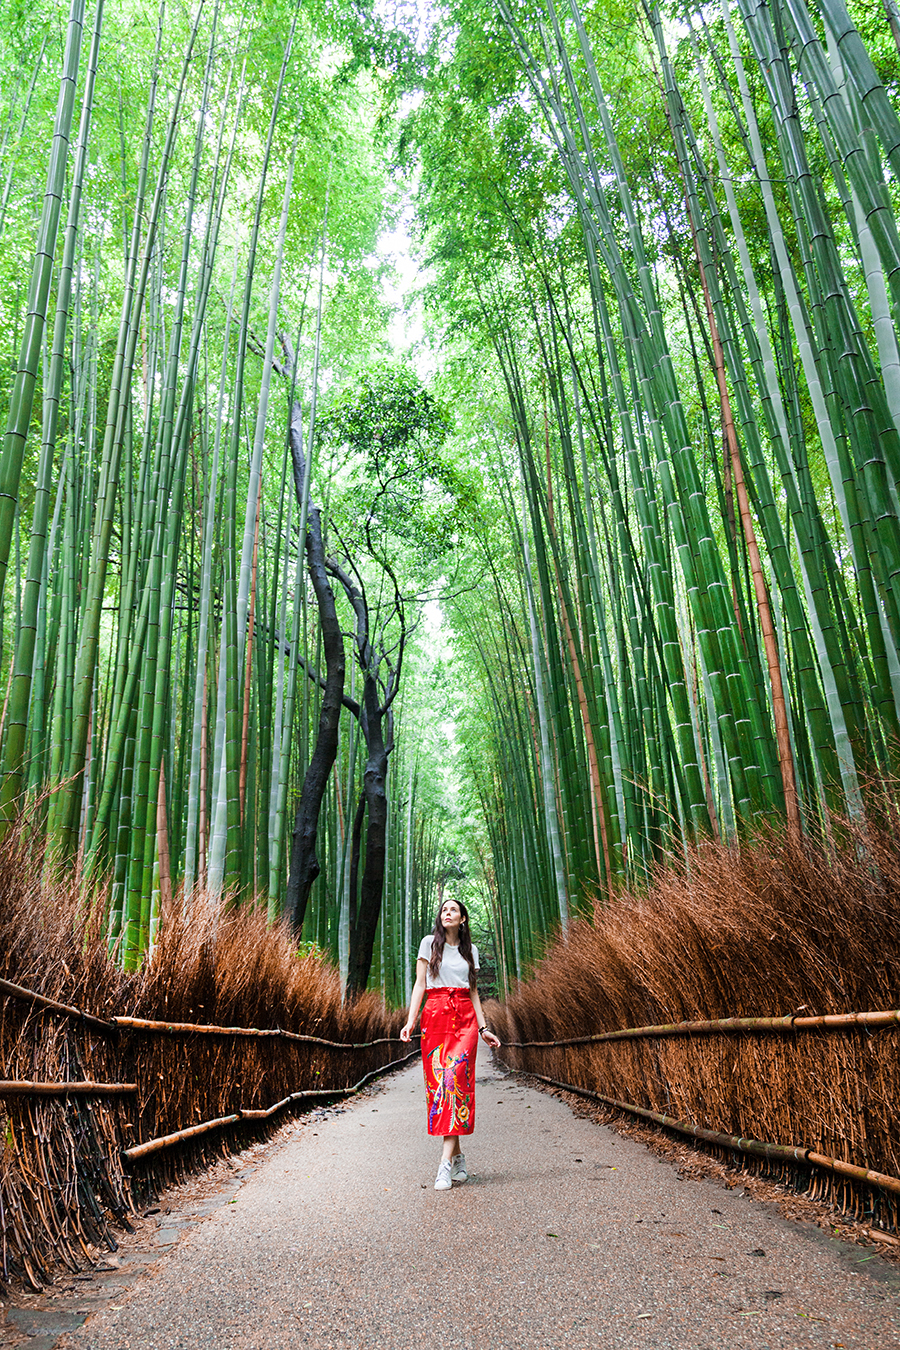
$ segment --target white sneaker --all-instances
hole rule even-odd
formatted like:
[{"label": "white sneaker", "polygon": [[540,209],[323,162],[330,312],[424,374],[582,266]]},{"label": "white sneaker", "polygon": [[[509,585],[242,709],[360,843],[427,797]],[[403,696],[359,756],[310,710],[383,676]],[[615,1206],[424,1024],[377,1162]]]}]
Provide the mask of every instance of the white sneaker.
[{"label": "white sneaker", "polygon": [[450,1173],[452,1181],[465,1182],[468,1178],[464,1153],[458,1153],[451,1159],[451,1171]]},{"label": "white sneaker", "polygon": [[452,1185],[451,1174],[451,1165],[449,1161],[442,1159],[438,1169],[437,1175],[434,1187],[437,1190],[442,1190],[451,1189]]}]

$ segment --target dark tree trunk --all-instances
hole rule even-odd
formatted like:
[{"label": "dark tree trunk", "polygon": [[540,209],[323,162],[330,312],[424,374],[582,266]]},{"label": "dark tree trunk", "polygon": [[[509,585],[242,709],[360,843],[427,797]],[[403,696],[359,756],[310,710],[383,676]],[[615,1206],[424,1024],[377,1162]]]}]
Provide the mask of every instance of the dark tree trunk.
[{"label": "dark tree trunk", "polygon": [[[326,672],[316,743],[305,777],[295,819],[285,906],[293,931],[299,939],[311,888],[321,870],[316,851],[317,833],[320,811],[328,780],[337,755],[339,726],[345,678],[345,656],[343,639],[336,611],[334,595],[326,572],[320,510],[310,501],[305,545],[310,576],[316,597],[322,633]],[[302,509],[305,462],[299,427],[299,408],[295,403],[291,416],[290,437],[297,500]]]},{"label": "dark tree trunk", "polygon": [[[392,705],[399,685],[406,631],[401,598],[395,582],[395,608],[401,627],[397,665],[393,667],[384,652],[377,651],[371,640],[369,611],[360,578],[360,585],[332,559],[327,560],[327,571],[340,581],[356,617],[355,647],[364,678],[363,695],[359,705],[344,696],[343,702],[357,718],[368,750],[363,779],[363,793],[358,806],[353,829],[350,882],[350,921],[347,993],[350,998],[364,991],[368,982],[384,888],[388,821],[387,768],[394,741]],[[365,858],[361,882],[358,886],[362,831],[365,818]],[[388,672],[382,701],[379,670],[384,665]],[[394,579],[387,563],[381,564]]]},{"label": "dark tree trunk", "polygon": [[384,711],[380,708],[376,680],[367,674],[364,693],[365,731],[368,755],[364,773],[364,796],[367,814],[364,868],[354,923],[351,909],[351,922],[347,992],[351,996],[364,991],[367,985],[372,963],[375,939],[382,903],[386,861],[388,806],[386,783],[390,745],[386,745],[383,728]]},{"label": "dark tree trunk", "polygon": [[359,868],[361,854],[362,832],[366,807],[366,798],[364,790],[359,798],[353,824],[351,840],[351,857],[349,877],[349,918],[350,950],[352,954],[353,935],[356,929]]}]

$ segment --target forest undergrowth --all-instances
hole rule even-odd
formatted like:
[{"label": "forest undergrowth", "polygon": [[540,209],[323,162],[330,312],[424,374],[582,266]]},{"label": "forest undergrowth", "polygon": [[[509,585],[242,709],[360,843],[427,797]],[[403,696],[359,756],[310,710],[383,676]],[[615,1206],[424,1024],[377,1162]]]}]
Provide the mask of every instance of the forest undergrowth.
[{"label": "forest undergrowth", "polygon": [[[400,1057],[403,1047],[394,1043],[349,1050],[283,1039],[164,1033],[127,1029],[112,1034],[5,994],[0,1000],[1,1077],[6,1081],[136,1083],[138,1093],[124,1096],[0,1096],[0,1280],[23,1275],[33,1288],[45,1282],[58,1262],[75,1269],[115,1242],[114,1228],[127,1226],[132,1209],[167,1183],[280,1124],[284,1115],[216,1130],[129,1166],[120,1153],[131,1145],[245,1109],[267,1108],[295,1091],[351,1086],[369,1071]],[[33,836],[19,830],[0,844],[0,977],[104,1020],[117,1016],[218,1026],[287,1030],[339,1042],[364,1042],[397,1035],[403,1014],[388,1010],[381,996],[370,992],[344,1004],[338,969],[315,955],[300,956],[285,924],[272,927],[262,906],[225,907],[200,894],[189,907],[176,904],[165,918],[153,957],[138,972],[126,973],[110,958],[103,932],[103,903],[86,905],[73,873],[53,877]]]},{"label": "forest undergrowth", "polygon": [[[702,843],[656,869],[645,890],[625,892],[614,904],[572,924],[567,938],[551,945],[532,973],[492,1015],[503,1042],[555,1041],[624,1028],[736,1017],[804,1016],[895,1009],[900,1005],[900,835],[894,813],[884,798],[864,827],[834,821],[830,838],[793,840],[764,829],[739,847]],[[900,1132],[895,1105],[900,1098],[900,1027],[760,1033],[721,1033],[605,1042],[568,1047],[503,1049],[509,1067],[539,1074],[717,1132],[805,1148],[895,1177],[900,1176]],[[832,1202],[845,1212],[896,1232],[899,1196],[807,1168],[746,1159],[746,1164]]]}]

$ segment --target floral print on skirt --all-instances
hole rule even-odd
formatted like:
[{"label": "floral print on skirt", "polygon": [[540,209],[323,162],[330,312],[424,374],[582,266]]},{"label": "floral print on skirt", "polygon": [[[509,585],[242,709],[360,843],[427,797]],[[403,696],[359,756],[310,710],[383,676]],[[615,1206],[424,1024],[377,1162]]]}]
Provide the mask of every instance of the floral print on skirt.
[{"label": "floral print on skirt", "polygon": [[477,1019],[468,988],[429,988],[421,1020],[421,1041],[428,1113],[428,1132],[432,1135],[461,1135],[473,1133],[475,1111],[475,1064],[478,1038]]}]

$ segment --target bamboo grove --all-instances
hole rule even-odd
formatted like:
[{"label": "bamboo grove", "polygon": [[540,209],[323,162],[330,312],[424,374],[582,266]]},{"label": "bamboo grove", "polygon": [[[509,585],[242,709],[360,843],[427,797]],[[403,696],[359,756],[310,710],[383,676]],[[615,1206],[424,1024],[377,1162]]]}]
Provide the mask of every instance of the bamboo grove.
[{"label": "bamboo grove", "polygon": [[[207,891],[225,903],[259,902],[339,962],[351,990],[371,982],[401,1000],[417,942],[445,885],[462,885],[491,930],[502,981],[525,974],[547,938],[692,841],[734,841],[775,820],[790,838],[865,818],[867,782],[896,779],[900,709],[900,116],[900,13],[842,0],[717,0],[711,5],[614,0],[456,0],[438,12],[286,3],[252,19],[223,0],[110,11],[75,1],[4,24],[0,189],[2,694],[0,829],[26,809],[47,838],[47,866],[69,866],[105,896],[108,948],[128,968],[144,960],[169,909]],[[378,248],[410,194],[426,300],[428,376],[393,351]]]},{"label": "bamboo grove", "polygon": [[[687,841],[728,840],[780,819],[788,834],[863,815],[866,783],[896,776],[900,667],[896,8],[855,8],[865,39],[841,0],[722,0],[712,6],[595,6],[582,13],[578,0],[498,7],[488,30],[462,26],[441,104],[424,108],[414,134],[426,165],[429,237],[443,312],[479,335],[483,369],[500,369],[506,404],[473,391],[493,449],[484,448],[504,524],[482,534],[485,593],[476,620],[456,613],[458,639],[483,676],[474,699],[473,792],[483,812],[486,873],[508,972],[524,974],[546,934],[587,912]],[[450,181],[442,157],[457,143],[456,176]]]},{"label": "bamboo grove", "polygon": [[[52,9],[5,25],[3,159],[4,442],[0,470],[0,573],[3,589],[2,827],[25,808],[46,834],[48,865],[77,868],[87,889],[102,883],[109,950],[129,969],[151,952],[166,911],[205,891],[227,903],[256,896],[274,920],[284,911],[293,816],[316,734],[323,693],[313,678],[322,636],[304,557],[308,518],[328,533],[332,516],[310,503],[341,494],[329,479],[337,448],[321,449],[316,433],[317,398],[323,378],[343,386],[387,356],[374,249],[389,203],[379,138],[405,58],[404,38],[378,40],[369,18],[287,6],[251,23],[237,8],[200,0],[191,13],[162,3],[152,14],[74,0],[66,18]],[[409,701],[401,695],[390,710],[395,751],[382,836],[383,912],[357,974],[403,999],[411,942],[432,906],[438,844],[413,742],[401,730]],[[319,821],[318,862],[324,875],[304,916],[303,937],[353,972],[353,823],[367,761],[365,739],[344,715]],[[391,624],[378,593],[370,601],[373,631]],[[348,565],[365,596],[365,560],[351,553]],[[27,295],[18,283],[26,256],[34,262]],[[304,468],[295,482],[288,430]]]}]

